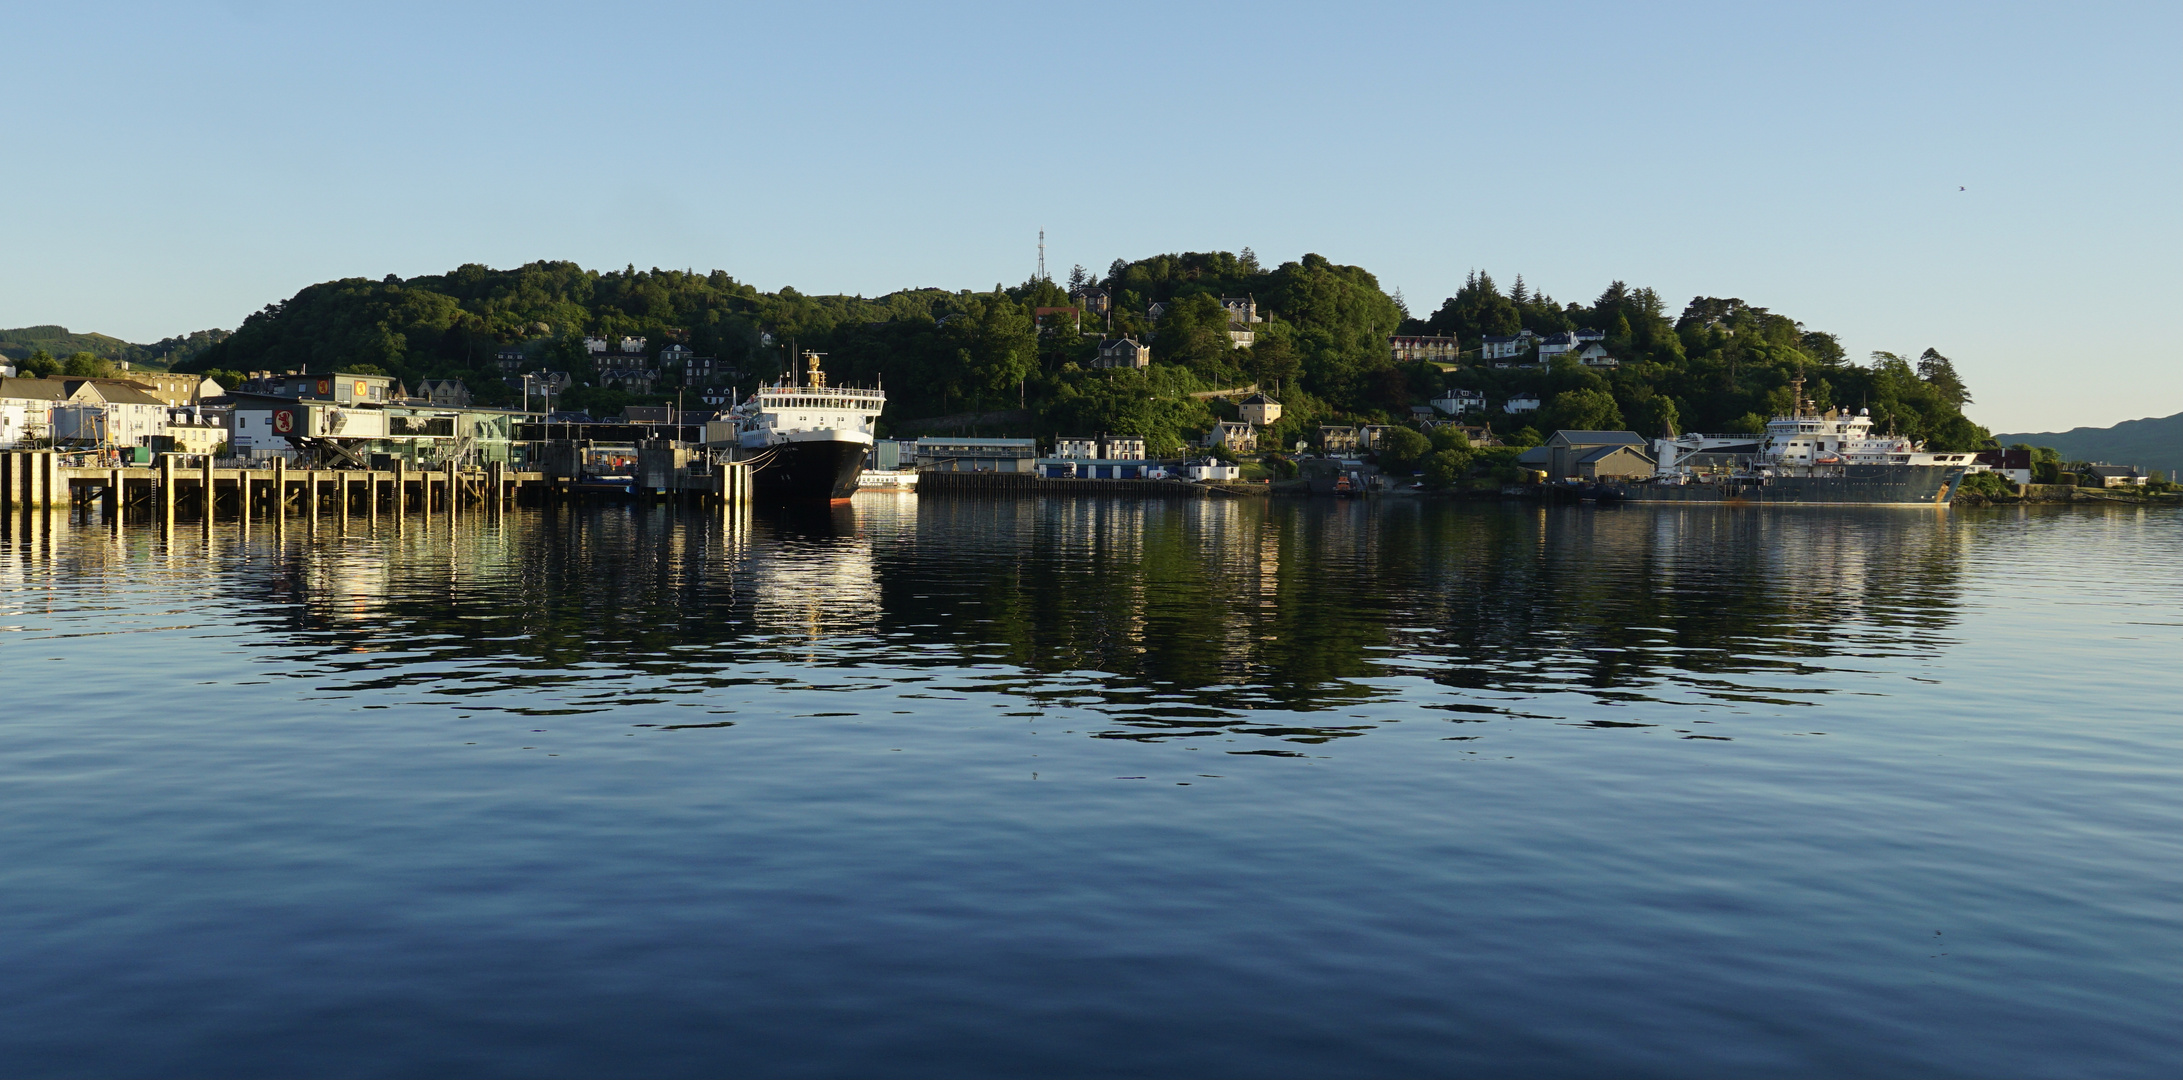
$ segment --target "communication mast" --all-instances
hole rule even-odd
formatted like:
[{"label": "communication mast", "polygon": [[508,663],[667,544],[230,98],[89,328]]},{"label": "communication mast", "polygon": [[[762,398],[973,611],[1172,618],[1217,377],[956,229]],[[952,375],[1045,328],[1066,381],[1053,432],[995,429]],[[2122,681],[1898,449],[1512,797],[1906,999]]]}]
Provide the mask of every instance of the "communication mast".
[{"label": "communication mast", "polygon": [[1037,269],[1035,276],[1035,280],[1043,281],[1048,279],[1045,261],[1045,253],[1044,232],[1042,228],[1039,232]]}]

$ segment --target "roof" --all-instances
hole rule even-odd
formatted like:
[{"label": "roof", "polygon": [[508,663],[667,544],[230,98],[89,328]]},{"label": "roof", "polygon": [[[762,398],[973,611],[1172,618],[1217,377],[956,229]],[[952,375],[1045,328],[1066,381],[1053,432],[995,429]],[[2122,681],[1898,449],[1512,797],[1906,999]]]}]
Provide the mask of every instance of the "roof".
[{"label": "roof", "polygon": [[146,393],[146,385],[127,379],[119,379],[63,376],[51,378],[0,377],[0,399],[63,401],[73,398],[87,383],[91,384],[101,399],[110,403],[165,405],[169,403]]},{"label": "roof", "polygon": [[2092,475],[2102,477],[2134,477],[2139,475],[2134,467],[2099,464],[2087,466],[2086,471]]},{"label": "roof", "polygon": [[1280,403],[1263,392],[1256,392],[1238,402],[1239,405],[1279,405]]},{"label": "roof", "polygon": [[1540,339],[1543,344],[1574,344],[1576,340],[1574,332],[1565,331],[1547,334]]},{"label": "roof", "polygon": [[129,380],[86,379],[64,379],[72,393],[83,383],[92,383],[101,397],[109,403],[144,404],[166,406],[167,402],[146,392],[147,387]]},{"label": "roof", "polygon": [[1147,347],[1134,339],[1128,338],[1121,338],[1101,344],[1100,352],[1113,351],[1125,347],[1133,350]]},{"label": "roof", "polygon": [[1576,460],[1580,463],[1596,463],[1617,454],[1627,452],[1649,462],[1651,457],[1638,448],[1627,444],[1598,447],[1583,454]]},{"label": "roof", "polygon": [[1549,463],[1551,450],[1543,444],[1523,450],[1515,459],[1517,463],[1531,465],[1543,465]]},{"label": "roof", "polygon": [[28,377],[0,377],[0,398],[38,400],[65,400],[70,392],[64,381],[59,379]]},{"label": "roof", "polygon": [[1648,440],[1631,431],[1558,430],[1549,439],[1560,439],[1564,444],[1573,446],[1626,445],[1644,446]]}]

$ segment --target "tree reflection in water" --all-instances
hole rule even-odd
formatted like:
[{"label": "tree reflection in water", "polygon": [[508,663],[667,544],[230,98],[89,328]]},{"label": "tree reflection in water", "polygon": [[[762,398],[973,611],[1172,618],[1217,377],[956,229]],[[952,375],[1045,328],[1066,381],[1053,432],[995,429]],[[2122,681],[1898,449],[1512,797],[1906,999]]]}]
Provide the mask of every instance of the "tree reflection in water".
[{"label": "tree reflection in water", "polygon": [[923,684],[921,692],[1012,694],[1031,708],[1085,708],[1106,716],[1102,737],[1144,739],[1240,732],[1314,743],[1370,730],[1328,712],[1405,697],[1450,716],[1560,715],[1545,699],[1569,693],[1597,703],[1714,707],[1810,701],[1827,691],[1813,674],[1858,667],[1859,658],[1935,649],[1954,622],[1965,538],[1945,517],[1923,512],[1546,507],[1412,502],[993,500],[880,496],[837,507],[718,516],[660,507],[607,507],[361,534],[209,539],[251,557],[246,587],[264,590],[266,617],[326,646],[306,674],[351,689],[399,686],[452,701],[513,692],[520,711],[582,712],[763,684]]}]

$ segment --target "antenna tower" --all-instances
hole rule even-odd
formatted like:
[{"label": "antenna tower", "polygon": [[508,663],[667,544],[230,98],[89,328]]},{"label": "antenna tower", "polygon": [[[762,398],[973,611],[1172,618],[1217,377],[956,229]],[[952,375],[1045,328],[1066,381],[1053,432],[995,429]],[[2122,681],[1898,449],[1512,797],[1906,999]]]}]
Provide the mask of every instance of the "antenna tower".
[{"label": "antenna tower", "polygon": [[1035,280],[1043,281],[1048,279],[1045,261],[1045,252],[1044,233],[1042,228],[1039,232],[1038,251],[1038,259]]}]

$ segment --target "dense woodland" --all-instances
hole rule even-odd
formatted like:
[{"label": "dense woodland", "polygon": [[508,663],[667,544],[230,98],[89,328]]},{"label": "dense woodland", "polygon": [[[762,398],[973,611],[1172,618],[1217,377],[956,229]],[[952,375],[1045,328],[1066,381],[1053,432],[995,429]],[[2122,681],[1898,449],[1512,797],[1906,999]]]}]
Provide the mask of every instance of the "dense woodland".
[{"label": "dense woodland", "polygon": [[[540,369],[569,371],[578,385],[559,405],[607,413],[634,399],[599,386],[583,336],[644,336],[652,353],[676,342],[737,365],[751,381],[777,376],[794,348],[821,351],[835,380],[884,384],[891,395],[887,423],[899,431],[919,419],[1023,410],[978,434],[1139,433],[1169,452],[1208,427],[1223,408],[1188,394],[1258,383],[1287,406],[1270,443],[1290,446],[1322,422],[1406,420],[1408,408],[1451,386],[1484,390],[1496,407],[1510,392],[1536,390],[1547,404],[1536,417],[1487,416],[1502,434],[1535,436],[1559,428],[1749,431],[1789,404],[1788,381],[1800,370],[1819,406],[1869,407],[1883,423],[1944,449],[1975,449],[1988,435],[1960,412],[1971,396],[1946,357],[1930,349],[1917,359],[1879,352],[1866,364],[1847,359],[1834,336],[1739,299],[1697,297],[1675,313],[1651,290],[1614,282],[1590,303],[1560,303],[1517,280],[1506,291],[1482,272],[1425,318],[1412,317],[1369,271],[1313,255],[1267,268],[1248,250],[1116,260],[1102,276],[1078,268],[1068,283],[1040,279],[984,291],[909,290],[875,298],[762,292],[719,271],[590,271],[568,262],[540,262],[505,271],[469,264],[443,276],[325,281],[249,317],[239,328],[174,365],[192,371],[376,369],[407,379],[461,377],[485,403],[514,400],[493,360],[503,347],[520,346]],[[1454,334],[1472,351],[1481,335],[1598,327],[1621,366],[1599,371],[1561,360],[1544,369],[1395,365],[1385,341],[1391,333]],[[1106,371],[1090,367],[1102,334],[1145,337],[1155,352],[1151,369]],[[1098,284],[1114,296],[1112,317],[1051,315],[1039,326],[1036,309],[1069,307],[1069,284]],[[1252,296],[1265,319],[1248,349],[1231,346],[1221,296]]]}]

